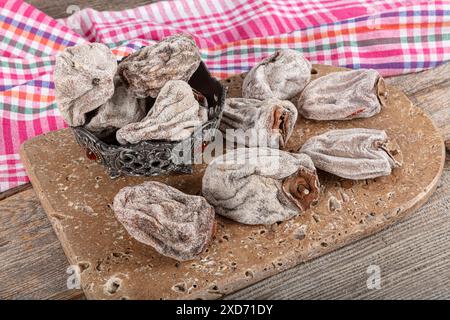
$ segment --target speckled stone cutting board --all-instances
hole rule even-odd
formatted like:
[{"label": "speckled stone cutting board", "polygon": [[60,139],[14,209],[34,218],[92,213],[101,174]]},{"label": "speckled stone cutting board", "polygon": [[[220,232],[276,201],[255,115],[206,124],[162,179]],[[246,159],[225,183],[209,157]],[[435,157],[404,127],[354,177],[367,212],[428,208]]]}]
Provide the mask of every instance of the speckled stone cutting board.
[{"label": "speckled stone cutting board", "polygon": [[[403,218],[425,202],[434,190],[443,169],[445,152],[443,140],[430,119],[418,108],[413,106],[404,94],[389,86],[388,106],[372,118],[347,121],[316,122],[300,118],[286,150],[297,150],[307,138],[332,129],[358,127],[383,129],[397,141],[403,153],[404,165],[387,177],[354,182],[319,172],[322,189],[319,204],[292,220],[270,226],[244,226],[217,216],[218,226],[216,238],[198,260],[180,263],[160,255],[151,248],[133,240],[116,220],[110,207],[114,196],[122,187],[137,184],[147,180],[158,180],[191,194],[199,194],[204,166],[197,166],[193,175],[174,175],[155,178],[149,177],[121,177],[112,181],[102,166],[86,158],[84,152],[76,143],[71,131],[67,129],[43,135],[27,141],[21,149],[21,157],[35,189],[61,242],[70,263],[80,267],[82,287],[88,299],[137,299],[218,298],[305,261],[324,254],[385,228]],[[239,96],[243,75],[222,81],[229,87],[229,96]],[[333,67],[314,65],[314,77],[341,70]]]}]

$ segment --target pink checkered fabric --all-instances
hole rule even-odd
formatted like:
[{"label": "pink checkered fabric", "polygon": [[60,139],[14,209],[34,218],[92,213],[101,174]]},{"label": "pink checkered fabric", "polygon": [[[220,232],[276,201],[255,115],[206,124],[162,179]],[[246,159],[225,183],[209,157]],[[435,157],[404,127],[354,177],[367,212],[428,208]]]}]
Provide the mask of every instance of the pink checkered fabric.
[{"label": "pink checkered fabric", "polygon": [[256,38],[284,34],[310,27],[328,24],[356,17],[384,12],[397,8],[420,3],[416,1],[374,0],[358,1],[339,0],[335,1],[320,1],[276,0],[270,1],[250,0],[246,1],[238,0],[222,1],[209,0],[205,1],[163,1],[154,4],[133,9],[116,12],[99,12],[92,9],[86,9],[70,19],[73,26],[79,25],[78,30],[83,37],[91,42],[118,43],[136,38],[153,39],[160,39],[174,33],[187,32],[195,36],[200,47],[209,47],[245,39]]},{"label": "pink checkered fabric", "polygon": [[1,123],[0,140],[0,192],[29,181],[17,154],[20,144],[27,139],[45,132],[65,127],[54,101],[53,66],[56,54],[66,47],[90,41],[104,42],[120,58],[143,46],[151,44],[167,36],[182,32],[192,34],[200,48],[202,58],[215,76],[221,78],[249,70],[256,62],[280,48],[291,48],[302,52],[311,62],[354,68],[374,68],[385,76],[418,71],[435,66],[450,59],[450,0],[432,1],[358,0],[229,0],[225,1],[209,0],[186,0],[164,1],[133,9],[115,12],[101,12],[86,8],[78,11],[69,18],[57,22],[23,1],[0,1],[0,119]]}]

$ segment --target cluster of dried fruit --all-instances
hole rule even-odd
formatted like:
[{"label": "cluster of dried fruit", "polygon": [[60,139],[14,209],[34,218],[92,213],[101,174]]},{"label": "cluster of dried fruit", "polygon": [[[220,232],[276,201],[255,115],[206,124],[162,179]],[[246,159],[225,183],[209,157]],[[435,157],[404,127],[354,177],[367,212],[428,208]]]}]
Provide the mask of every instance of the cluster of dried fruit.
[{"label": "cluster of dried fruit", "polygon": [[[242,89],[242,98],[227,99],[223,114],[220,129],[226,133],[225,138],[234,141],[239,145],[244,145],[249,147],[264,146],[275,148],[284,147],[291,135],[297,119],[298,112],[294,105],[288,100],[300,93],[311,79],[311,63],[295,50],[286,49],[277,51],[253,67],[244,79]],[[226,129],[234,129],[232,131]]]},{"label": "cluster of dried fruit", "polygon": [[[206,169],[202,183],[202,197],[188,195],[161,183],[149,182],[133,187],[124,188],[115,196],[113,208],[118,219],[134,238],[153,247],[162,254],[182,261],[195,258],[202,252],[213,236],[215,213],[244,224],[271,224],[289,219],[307,210],[319,201],[320,185],[316,167],[340,177],[357,180],[389,175],[394,168],[401,166],[402,158],[398,146],[381,130],[358,128],[330,131],[311,138],[296,152],[282,151],[293,131],[299,113],[306,118],[317,120],[345,120],[372,116],[380,112],[386,101],[387,93],[383,78],[374,70],[362,70],[334,73],[310,82],[312,65],[294,50],[281,50],[256,65],[246,76],[243,86],[243,98],[227,99],[220,128],[224,132],[235,130],[233,135],[225,135],[242,146],[214,159]],[[116,133],[119,143],[133,143],[149,139],[181,139],[191,134],[195,127],[206,118],[205,99],[184,81],[198,65],[197,55],[186,39],[169,38],[166,43],[177,47],[170,50],[164,44],[128,57],[119,68],[121,79],[129,86],[134,98],[157,97],[152,109],[140,122],[124,124]],[[153,55],[164,61],[174,58],[173,62],[187,61],[171,73],[160,70],[171,63],[153,65],[146,62]],[[101,117],[108,118],[113,104],[98,111],[91,121]],[[122,98],[137,109],[140,104],[130,98]],[[287,100],[299,96],[296,106]],[[105,130],[104,126],[98,125],[91,130]],[[140,68],[146,71],[142,74],[134,74]],[[123,115],[123,121],[127,122],[128,116]]]},{"label": "cluster of dried fruit", "polygon": [[115,90],[113,96],[103,104],[96,110],[96,113],[84,127],[101,138],[109,135],[119,128],[121,128],[129,124],[141,121],[146,116],[146,103],[145,99],[136,99],[125,86],[120,77],[116,76],[114,79]]},{"label": "cluster of dried fruit", "polygon": [[[101,139],[116,132],[116,137],[120,144],[137,143],[144,140],[155,139],[178,140],[189,136],[195,127],[207,121],[207,111],[204,104],[200,106],[196,99],[203,103],[207,101],[201,93],[196,92],[186,83],[201,64],[201,57],[193,39],[186,35],[176,35],[167,38],[152,46],[146,47],[128,56],[118,66],[114,56],[106,45],[95,43],[67,48],[57,59],[55,70],[55,94],[62,116],[70,126],[83,126]],[[157,98],[153,105],[148,105],[153,102],[152,98]]]}]

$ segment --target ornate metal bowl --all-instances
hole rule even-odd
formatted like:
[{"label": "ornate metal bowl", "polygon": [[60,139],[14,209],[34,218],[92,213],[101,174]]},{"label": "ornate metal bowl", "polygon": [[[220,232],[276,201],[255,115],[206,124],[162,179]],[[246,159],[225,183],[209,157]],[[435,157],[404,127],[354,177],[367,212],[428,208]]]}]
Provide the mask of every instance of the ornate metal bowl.
[{"label": "ornate metal bowl", "polygon": [[121,175],[142,176],[152,176],[166,174],[170,172],[191,173],[195,152],[202,152],[201,148],[210,141],[220,123],[226,95],[226,90],[219,81],[212,77],[203,61],[189,81],[190,86],[204,95],[208,103],[208,121],[194,131],[191,136],[181,141],[149,140],[134,144],[121,145],[116,142],[107,142],[100,139],[81,126],[71,128],[79,145],[85,149],[87,157],[104,165],[107,169],[111,178],[115,178]]}]

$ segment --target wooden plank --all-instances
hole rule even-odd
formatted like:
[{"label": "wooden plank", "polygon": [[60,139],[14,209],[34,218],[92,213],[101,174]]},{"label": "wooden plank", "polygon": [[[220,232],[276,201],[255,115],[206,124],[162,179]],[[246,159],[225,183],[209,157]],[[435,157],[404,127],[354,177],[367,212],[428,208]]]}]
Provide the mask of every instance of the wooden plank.
[{"label": "wooden plank", "polygon": [[65,299],[83,296],[81,290],[68,290],[66,282],[68,275],[66,271],[69,265],[58,240],[33,190],[30,189],[10,197],[0,202],[0,299]]},{"label": "wooden plank", "polygon": [[69,6],[75,5],[82,9],[87,8],[91,8],[102,11],[109,10],[115,10],[113,11],[128,9],[148,4],[155,2],[162,1],[160,0],[129,0],[125,1],[121,0],[79,0],[75,1],[71,0],[60,0],[56,1],[52,0],[25,0],[48,15],[54,18],[63,18],[68,16],[72,13],[68,10]]},{"label": "wooden plank", "polygon": [[388,78],[386,82],[397,87],[407,95],[415,105],[423,109],[432,119],[444,138],[448,152],[450,149],[450,63],[446,63],[436,68],[417,73]]},{"label": "wooden plank", "polygon": [[26,184],[15,187],[0,193],[0,201],[9,197],[13,195],[21,192],[32,188],[31,183],[26,183]]}]

